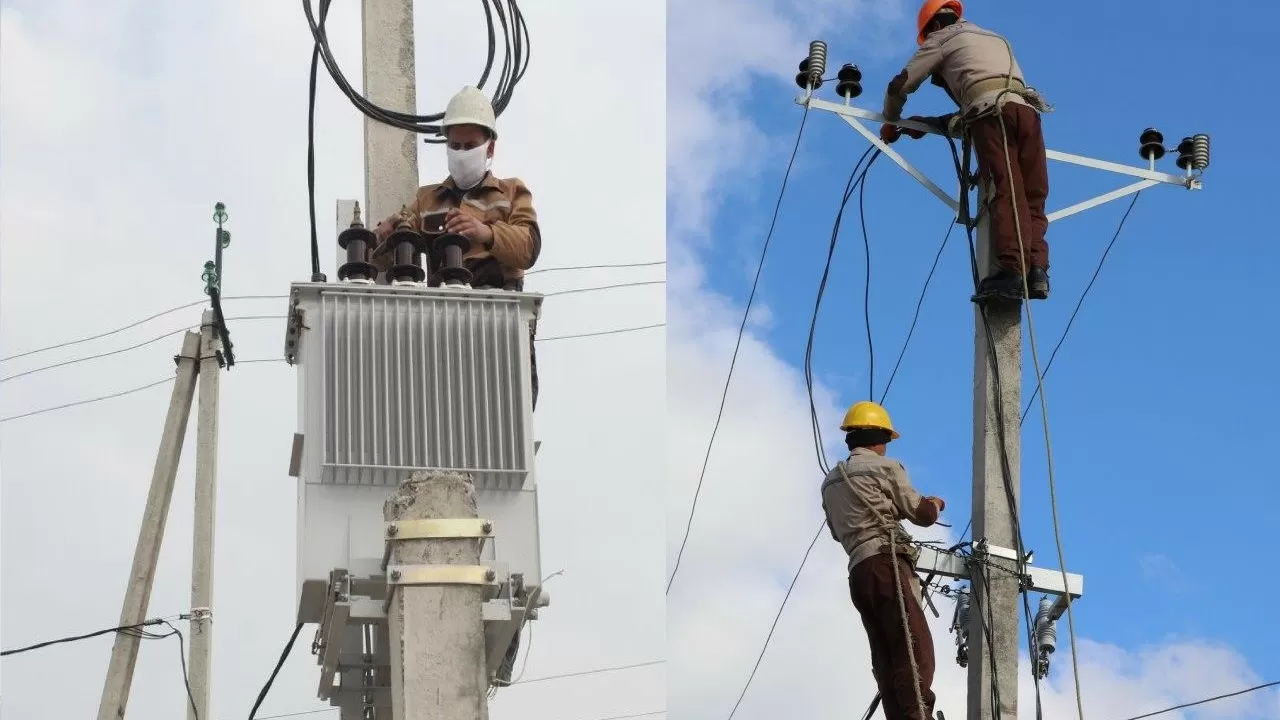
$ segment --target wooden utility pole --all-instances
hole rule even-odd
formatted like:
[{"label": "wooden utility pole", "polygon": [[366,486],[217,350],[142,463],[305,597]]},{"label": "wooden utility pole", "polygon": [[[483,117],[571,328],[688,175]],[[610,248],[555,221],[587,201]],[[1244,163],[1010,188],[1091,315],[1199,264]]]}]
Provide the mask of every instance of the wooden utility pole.
[{"label": "wooden utility pole", "polygon": [[387,614],[391,645],[391,682],[394,720],[488,720],[487,699],[488,679],[483,611],[484,585],[494,579],[480,563],[482,539],[491,531],[477,516],[477,504],[473,482],[467,476],[455,473],[419,472],[411,476],[384,505],[384,519],[389,522],[387,533],[393,545],[387,570],[391,600]]},{"label": "wooden utility pole", "polygon": [[[1020,508],[1020,394],[1022,375],[1021,303],[998,301],[975,306],[975,338],[972,537],[1003,548],[1018,548],[1005,480],[1005,457],[1015,508]],[[985,561],[1011,572],[988,568],[986,582],[980,576],[972,578],[973,608],[969,619],[968,720],[988,720],[993,717],[1016,720],[1020,621],[1018,607],[1020,599],[1015,560],[990,555]],[[980,277],[984,277],[994,269],[988,213],[982,213],[977,230],[977,260]],[[986,194],[980,189],[978,207],[985,207]],[[998,716],[994,707],[997,696],[999,701]],[[1004,429],[1002,453],[1001,421]],[[999,688],[994,698],[992,688]]]},{"label": "wooden utility pole", "polygon": [[[177,471],[192,405],[201,348],[201,334],[187,332],[177,362],[178,368],[154,469],[119,623],[119,627],[138,626],[145,620]],[[120,720],[124,718],[141,638],[136,633],[116,633],[97,720]]]},{"label": "wooden utility pole", "polygon": [[190,702],[185,703],[189,720],[206,720],[212,717],[210,702],[210,679],[211,673],[214,536],[216,516],[216,501],[220,367],[217,354],[221,346],[213,311],[206,310],[202,319],[197,417],[196,473],[193,534],[189,674],[194,708]]}]

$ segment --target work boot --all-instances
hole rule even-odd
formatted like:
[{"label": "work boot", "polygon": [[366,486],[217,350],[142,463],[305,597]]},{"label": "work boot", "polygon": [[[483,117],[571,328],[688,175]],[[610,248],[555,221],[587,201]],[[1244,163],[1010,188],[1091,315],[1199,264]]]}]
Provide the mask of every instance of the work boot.
[{"label": "work boot", "polygon": [[1034,300],[1043,300],[1048,298],[1050,289],[1049,277],[1047,269],[1040,267],[1032,266],[1026,278],[1029,289],[1029,297]]},{"label": "work boot", "polygon": [[979,284],[976,292],[971,300],[979,303],[993,299],[1000,299],[1010,301],[1018,301],[1023,299],[1023,276],[1019,272],[1002,268],[995,273],[982,280]]}]

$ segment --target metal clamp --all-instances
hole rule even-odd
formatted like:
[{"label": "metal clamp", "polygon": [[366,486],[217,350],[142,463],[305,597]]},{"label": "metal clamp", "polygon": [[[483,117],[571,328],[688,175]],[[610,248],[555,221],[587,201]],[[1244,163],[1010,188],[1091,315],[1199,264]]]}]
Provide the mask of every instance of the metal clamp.
[{"label": "metal clamp", "polygon": [[190,621],[197,622],[212,621],[212,612],[211,608],[205,607],[200,607],[198,608],[192,608],[189,617]]},{"label": "metal clamp", "polygon": [[388,586],[405,585],[488,585],[495,581],[496,573],[492,568],[480,565],[393,565],[388,568],[387,580]]},{"label": "metal clamp", "polygon": [[463,519],[425,519],[393,521],[385,524],[385,538],[387,542],[426,539],[488,538],[492,538],[493,525],[491,521],[479,518],[467,518]]}]

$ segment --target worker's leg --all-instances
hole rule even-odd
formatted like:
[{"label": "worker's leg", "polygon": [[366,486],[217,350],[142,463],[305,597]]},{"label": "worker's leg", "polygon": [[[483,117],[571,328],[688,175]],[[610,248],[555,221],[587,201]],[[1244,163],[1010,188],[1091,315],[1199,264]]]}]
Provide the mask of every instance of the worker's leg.
[{"label": "worker's leg", "polygon": [[1005,133],[1001,131],[1000,119],[995,114],[976,121],[970,126],[974,152],[977,158],[980,182],[990,190],[985,208],[990,218],[990,233],[993,254],[1000,268],[1023,274],[1014,210],[1016,204],[1025,239],[1030,235],[1030,216],[1027,209],[1017,143],[1018,114],[1013,103],[1008,103],[1001,112],[1005,122]]},{"label": "worker's leg", "polygon": [[901,716],[891,684],[891,668],[888,644],[880,623],[877,597],[882,593],[875,576],[875,557],[859,563],[851,572],[849,580],[851,598],[861,618],[868,640],[873,676],[881,696],[881,704],[886,718],[897,718]]},{"label": "worker's leg", "polygon": [[[935,665],[933,641],[911,581],[914,572],[905,560],[898,558],[898,571],[903,602],[906,608],[908,632],[904,633],[902,612],[894,586],[893,568],[887,556],[878,556],[884,558],[883,567],[876,570],[881,574],[880,623],[883,633],[888,638],[889,654],[892,668],[891,687],[895,702],[901,709],[897,719],[890,715],[891,720],[927,720],[933,713],[935,696],[931,689]],[[912,660],[913,656],[920,682],[919,691],[925,706],[926,716],[922,718],[913,681]]]},{"label": "worker's leg", "polygon": [[1046,154],[1040,114],[1030,107],[1021,105],[1009,105],[1017,114],[1017,160],[1022,176],[1030,229],[1023,229],[1027,240],[1030,265],[1048,270],[1049,264],[1049,254],[1046,238],[1048,223],[1045,208],[1049,190],[1049,183]]}]

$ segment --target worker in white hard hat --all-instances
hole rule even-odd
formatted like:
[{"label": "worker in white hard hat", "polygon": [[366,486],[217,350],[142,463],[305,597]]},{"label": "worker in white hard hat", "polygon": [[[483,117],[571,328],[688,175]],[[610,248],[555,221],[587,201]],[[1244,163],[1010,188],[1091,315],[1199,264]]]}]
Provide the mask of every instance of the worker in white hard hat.
[{"label": "worker in white hard hat", "polygon": [[[383,274],[393,265],[393,250],[385,240],[402,220],[419,232],[445,232],[463,235],[473,243],[463,258],[464,265],[472,274],[471,287],[522,291],[524,273],[535,264],[541,252],[541,235],[530,191],[519,178],[496,178],[489,170],[498,136],[493,104],[478,88],[466,86],[450,100],[440,126],[445,135],[449,175],[444,181],[420,187],[413,201],[395,215],[382,221],[375,230],[381,245],[371,254],[370,261]],[[441,258],[432,256],[427,283],[438,286]],[[535,408],[538,392],[536,362],[531,332],[532,397]]]},{"label": "worker in white hard hat", "polygon": [[915,570],[918,549],[899,521],[905,519],[920,527],[934,524],[946,504],[940,498],[923,496],[914,488],[902,463],[886,456],[886,444],[900,437],[883,406],[867,401],[852,404],[841,425],[851,454],[832,468],[821,488],[822,505],[831,534],[848,554],[850,596],[867,632],[873,671],[887,720],[926,720],[932,718],[936,698],[931,688],[935,670],[935,654],[931,634],[919,601],[921,593]]}]

